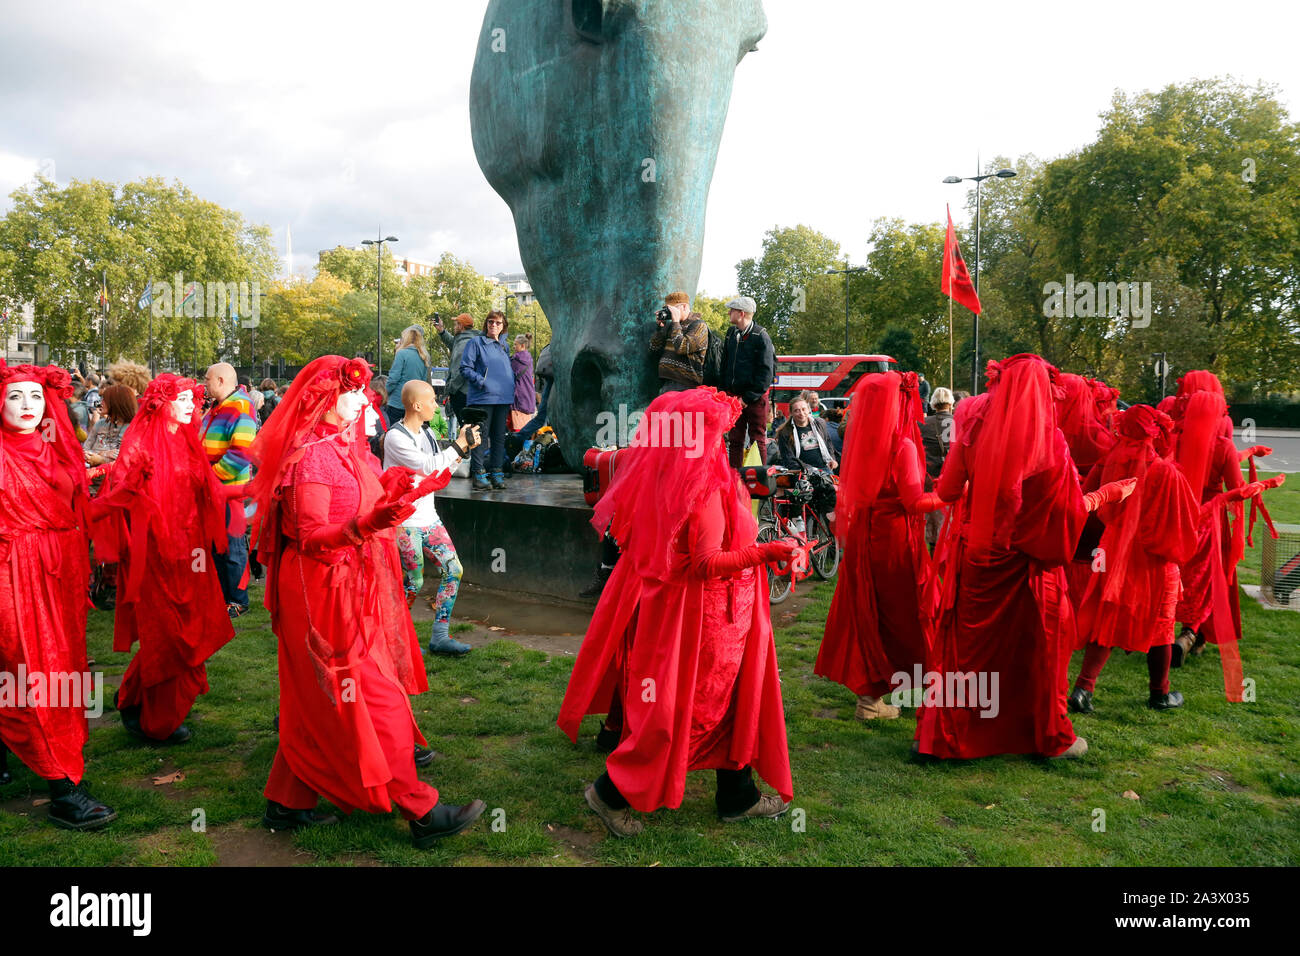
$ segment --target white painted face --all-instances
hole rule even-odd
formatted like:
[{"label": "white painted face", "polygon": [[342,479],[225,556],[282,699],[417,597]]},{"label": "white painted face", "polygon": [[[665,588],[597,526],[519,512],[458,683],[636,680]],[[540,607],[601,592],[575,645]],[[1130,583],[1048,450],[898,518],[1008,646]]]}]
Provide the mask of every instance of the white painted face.
[{"label": "white painted face", "polygon": [[187,390],[180,393],[178,398],[170,403],[172,417],[174,421],[180,424],[187,424],[191,422],[195,406],[193,393]]},{"label": "white painted face", "polygon": [[343,391],[336,402],[335,411],[343,424],[349,424],[357,420],[368,403],[364,390],[360,389]]},{"label": "white painted face", "polygon": [[12,429],[22,432],[30,432],[39,427],[45,412],[45,400],[42,384],[35,382],[14,382],[5,387],[3,414],[3,422]]}]

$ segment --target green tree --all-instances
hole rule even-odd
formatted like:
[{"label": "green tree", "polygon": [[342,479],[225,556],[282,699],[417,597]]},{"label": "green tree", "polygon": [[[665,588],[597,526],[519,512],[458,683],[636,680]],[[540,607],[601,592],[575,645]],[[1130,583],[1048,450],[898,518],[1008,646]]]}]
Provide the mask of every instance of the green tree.
[{"label": "green tree", "polygon": [[[168,185],[158,177],[119,185],[96,180],[74,181],[63,187],[44,179],[11,194],[13,206],[0,222],[0,301],[15,311],[21,302],[33,302],[36,335],[49,344],[54,360],[71,362],[84,355],[97,358],[106,341],[108,359],[121,355],[145,361],[151,319],[159,367],[192,363],[196,336],[201,366],[219,357],[227,315],[193,314],[138,308],[137,301],[148,284],[173,283],[178,272],[184,282],[252,284],[268,287],[276,266],[269,227],[248,225],[238,213],[201,199],[179,182]],[[109,321],[101,339],[98,299],[103,274],[107,274]]]},{"label": "green tree", "polygon": [[767,329],[778,352],[787,351],[792,340],[797,316],[805,312],[808,289],[815,279],[837,264],[840,253],[839,244],[829,237],[804,225],[774,229],[765,234],[761,258],[744,258],[737,266],[738,285],[742,293],[754,297],[757,307],[756,320]]}]

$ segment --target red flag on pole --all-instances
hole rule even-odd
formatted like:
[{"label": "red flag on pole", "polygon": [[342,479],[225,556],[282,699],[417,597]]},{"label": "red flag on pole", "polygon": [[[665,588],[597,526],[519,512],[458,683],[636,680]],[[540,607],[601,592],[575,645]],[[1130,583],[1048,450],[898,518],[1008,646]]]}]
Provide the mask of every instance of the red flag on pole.
[{"label": "red flag on pole", "polygon": [[949,209],[941,284],[941,292],[977,314],[981,313],[981,306],[967,267],[961,255]]}]

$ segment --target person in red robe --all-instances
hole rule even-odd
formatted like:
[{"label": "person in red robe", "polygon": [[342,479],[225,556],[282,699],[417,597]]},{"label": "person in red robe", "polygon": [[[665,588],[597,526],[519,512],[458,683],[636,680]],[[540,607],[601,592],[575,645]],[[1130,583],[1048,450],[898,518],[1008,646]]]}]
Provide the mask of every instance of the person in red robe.
[{"label": "person in red robe", "polygon": [[412,471],[394,467],[381,475],[378,461],[356,439],[371,371],[363,360],[324,355],[303,368],[253,445],[253,458],[259,469],[252,486],[259,553],[268,569],[265,601],[279,642],[279,745],[264,793],[269,801],[262,824],[276,830],[335,821],[314,811],[320,794],[344,812],[390,813],[394,803],[409,822],[414,845],[423,848],[470,825],[486,808],[481,799],[462,806],[441,802],[438,791],[417,777],[414,746],[426,743],[415,722],[408,695],[425,692],[429,685],[404,597],[394,527],[414,511],[413,499],[447,483],[430,479],[413,491]]},{"label": "person in red robe", "polygon": [[925,541],[925,513],[942,505],[936,493],[924,491],[925,459],[918,424],[921,412],[916,373],[887,373],[863,376],[852,391],[849,415],[853,426],[847,430],[837,505],[837,532],[843,548],[843,559],[814,672],[847,687],[858,697],[854,716],[861,720],[897,718],[900,708],[881,699],[888,691],[910,689],[932,643],[939,585]]},{"label": "person in red robe", "polygon": [[0,688],[0,744],[50,785],[50,822],[74,830],[97,829],[116,819],[116,811],[89,794],[83,781],[89,698],[86,638],[89,572],[84,454],[63,403],[73,393],[68,372],[56,367],[6,366],[0,361],[0,559],[0,670],[6,678]]},{"label": "person in red robe", "polygon": [[114,701],[129,734],[149,742],[184,743],[192,734],[184,722],[197,697],[208,692],[205,661],[234,637],[215,564],[207,559],[209,547],[225,550],[225,491],[208,464],[194,421],[195,408],[202,408],[202,384],[165,372],[149,383],[104,490],[116,512],[97,522],[96,553],[120,563],[113,650],[126,653],[138,641],[140,646],[125,673]]},{"label": "person in red robe", "polygon": [[[1175,404],[1175,461],[1201,502],[1195,553],[1179,568],[1184,589],[1175,614],[1184,627],[1173,645],[1171,666],[1180,667],[1189,653],[1207,641],[1219,647],[1228,701],[1243,700],[1238,642],[1242,638],[1236,566],[1244,555],[1245,539],[1243,501],[1248,498],[1258,500],[1263,490],[1282,485],[1285,476],[1247,483],[1241,474],[1240,455],[1232,440],[1232,429],[1221,387],[1208,371],[1189,384],[1190,373],[1180,381],[1180,393]],[[1246,450],[1251,455],[1268,452],[1261,446]]]},{"label": "person in red robe", "polygon": [[1074,554],[1087,512],[1105,501],[1120,498],[1131,485],[1111,485],[1085,499],[1064,437],[1056,424],[1053,382],[1058,372],[1038,355],[1023,354],[989,365],[989,392],[972,400],[957,422],[955,438],[935,489],[942,501],[962,501],[953,518],[953,536],[946,553],[939,621],[925,678],[927,682],[913,750],[922,755],[944,758],[971,758],[1007,753],[1078,757],[1087,751],[1086,741],[1076,736],[1067,715],[1067,669],[1076,634],[1062,567]]},{"label": "person in red robe", "polygon": [[[1070,373],[1060,373],[1056,394],[1057,424],[1065,438],[1081,482],[1116,442],[1107,418],[1117,392],[1101,382]],[[1088,514],[1075,555],[1064,567],[1070,600],[1076,609],[1092,576],[1091,567],[1103,527],[1096,513]]]},{"label": "person in red robe", "polygon": [[1174,612],[1181,590],[1179,567],[1195,550],[1200,503],[1176,465],[1171,461],[1173,421],[1148,405],[1133,405],[1119,416],[1119,441],[1090,472],[1083,488],[1089,492],[1104,483],[1131,477],[1137,480],[1133,493],[1122,502],[1105,505],[1097,512],[1106,529],[1100,538],[1100,560],[1090,565],[1091,579],[1077,606],[1078,637],[1086,647],[1080,673],[1068,700],[1071,713],[1092,713],[1095,683],[1113,648],[1147,654],[1149,681],[1148,707],[1161,710],[1182,706],[1183,696],[1169,687],[1170,650],[1174,639]]},{"label": "person in red robe", "polygon": [[[793,795],[777,661],[763,564],[792,558],[790,542],[755,543],[757,525],[738,475],[730,466],[722,441],[743,408],[739,400],[707,387],[662,394],[651,403],[606,495],[597,504],[592,523],[599,533],[608,529],[622,553],[598,604],[576,660],[556,724],[575,742],[584,715],[608,713],[616,693],[624,703],[620,742],[606,760],[606,770],[585,792],[586,801],[616,837],[632,836],[644,828],[634,813],[681,806],[687,771],[713,768],[717,774],[717,809],[724,822],[782,815]],[[761,794],[752,779],[751,767],[781,795]]]}]

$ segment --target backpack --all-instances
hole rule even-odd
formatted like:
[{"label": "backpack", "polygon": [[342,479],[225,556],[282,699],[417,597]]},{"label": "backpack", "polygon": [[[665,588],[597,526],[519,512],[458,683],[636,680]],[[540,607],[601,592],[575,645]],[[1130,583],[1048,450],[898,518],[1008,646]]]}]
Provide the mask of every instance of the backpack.
[{"label": "backpack", "polygon": [[724,341],[710,326],[707,330],[708,340],[703,371],[703,384],[707,386],[720,387],[722,383],[722,376],[724,349]]}]

